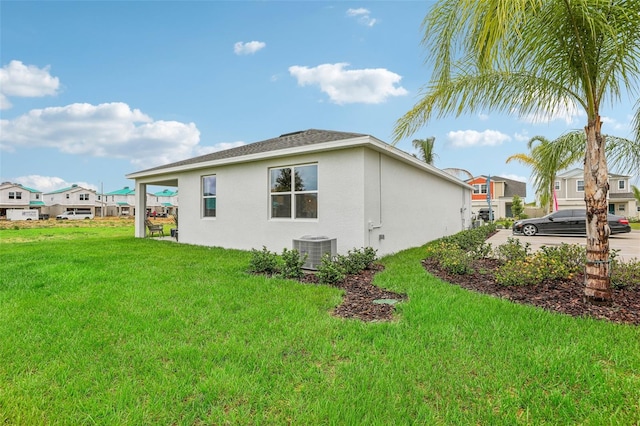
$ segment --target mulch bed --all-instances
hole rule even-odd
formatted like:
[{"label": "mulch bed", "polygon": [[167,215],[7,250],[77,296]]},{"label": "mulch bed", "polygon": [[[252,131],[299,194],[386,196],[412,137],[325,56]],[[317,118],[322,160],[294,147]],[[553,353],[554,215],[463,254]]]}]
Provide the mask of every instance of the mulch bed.
[{"label": "mulch bed", "polygon": [[473,265],[474,273],[465,275],[450,274],[440,268],[436,260],[428,259],[422,262],[426,270],[433,275],[443,280],[469,290],[510,300],[516,303],[533,305],[544,309],[577,317],[591,317],[624,324],[640,325],[640,289],[613,289],[613,304],[609,306],[595,305],[584,301],[584,278],[583,274],[578,274],[570,280],[548,280],[534,286],[503,286],[496,283],[492,272],[499,266],[499,261],[492,259],[486,259],[476,260]]},{"label": "mulch bed", "polygon": [[[516,303],[532,305],[547,310],[577,317],[590,317],[625,324],[640,325],[640,289],[613,289],[613,304],[609,306],[594,305],[584,301],[584,276],[578,273],[572,280],[547,280],[535,286],[503,286],[496,283],[493,272],[499,265],[499,261],[492,259],[475,260],[472,266],[475,273],[463,275],[451,274],[441,269],[436,260],[426,259],[422,263],[427,272],[447,282],[475,292],[506,299]],[[357,275],[350,275],[335,286],[346,291],[343,301],[332,313],[337,317],[357,319],[367,322],[378,321],[393,321],[395,308],[392,304],[374,303],[374,300],[389,299],[404,301],[408,299],[407,294],[400,294],[376,287],[372,283],[375,274],[383,269],[383,265],[375,264],[372,269],[366,270]],[[317,284],[317,278],[312,274],[306,274],[301,281],[307,283]]]},{"label": "mulch bed", "polygon": [[[407,300],[407,295],[385,290],[372,285],[373,278],[376,273],[383,270],[383,266],[375,263],[371,268],[363,271],[359,274],[353,275],[349,275],[341,282],[334,285],[344,290],[345,294],[343,301],[333,312],[336,317],[356,319],[367,322],[382,321],[390,321],[394,319],[394,313],[395,309],[393,304],[381,303],[375,303],[374,301],[396,300],[401,301]],[[315,275],[311,274],[306,274],[301,281],[308,283],[317,283],[317,279]]]}]

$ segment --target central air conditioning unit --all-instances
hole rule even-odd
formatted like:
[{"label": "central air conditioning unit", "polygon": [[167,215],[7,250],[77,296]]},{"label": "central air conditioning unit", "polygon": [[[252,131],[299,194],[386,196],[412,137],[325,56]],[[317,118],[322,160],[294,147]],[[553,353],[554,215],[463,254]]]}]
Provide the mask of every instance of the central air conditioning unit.
[{"label": "central air conditioning unit", "polygon": [[297,250],[302,256],[307,255],[306,261],[303,266],[304,269],[317,270],[317,268],[321,263],[322,258],[325,253],[328,253],[332,258],[336,256],[337,250],[337,240],[334,238],[331,239],[325,236],[314,236],[306,235],[293,240],[293,249]]}]

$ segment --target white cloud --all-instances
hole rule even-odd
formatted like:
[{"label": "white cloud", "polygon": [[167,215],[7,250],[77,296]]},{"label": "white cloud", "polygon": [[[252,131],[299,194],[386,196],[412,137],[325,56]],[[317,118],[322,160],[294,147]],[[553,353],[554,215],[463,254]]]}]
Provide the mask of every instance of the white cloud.
[{"label": "white cloud", "polygon": [[39,68],[32,65],[24,65],[21,61],[13,60],[11,62],[0,69],[0,109],[4,110],[13,107],[8,97],[40,97],[57,94],[60,84],[59,79],[50,75],[49,71],[50,67]]},{"label": "white cloud", "polygon": [[320,86],[321,91],[326,93],[330,98],[332,102],[339,104],[356,103],[376,104],[384,102],[391,96],[402,96],[408,93],[403,87],[397,85],[403,77],[386,69],[380,68],[374,69],[344,70],[348,63],[338,63],[334,64],[324,64],[311,68],[304,66],[291,66],[289,70],[290,74],[297,79],[298,85],[302,86],[309,85],[316,85]]},{"label": "white cloud", "polygon": [[577,118],[587,116],[580,108],[579,110],[573,101],[568,100],[559,102],[547,111],[540,111],[536,113],[528,114],[520,116],[523,122],[534,124],[544,124],[559,120],[564,121],[567,125],[571,125]]},{"label": "white cloud", "polygon": [[234,43],[234,53],[237,55],[245,55],[254,54],[265,47],[266,47],[266,43],[257,41],[245,42],[247,43],[240,42]]},{"label": "white cloud", "polygon": [[38,190],[45,193],[69,187],[75,184],[81,187],[98,191],[99,190],[97,186],[86,182],[68,182],[59,177],[35,175],[29,175],[25,176],[22,176],[10,179],[11,182],[23,184],[23,186]]},{"label": "white cloud", "polygon": [[351,8],[347,10],[347,16],[356,18],[359,23],[366,26],[370,27],[374,26],[377,22],[376,18],[371,18],[369,9],[362,8],[354,9]]},{"label": "white cloud", "polygon": [[479,119],[483,121],[485,121],[489,119],[489,115],[488,114],[480,113],[479,112],[478,117]]},{"label": "white cloud", "polygon": [[198,156],[229,149],[245,145],[245,142],[239,141],[235,142],[227,142],[219,143],[215,145],[211,146],[199,146],[194,149],[194,155]]},{"label": "white cloud", "polygon": [[514,139],[519,142],[528,142],[531,138],[529,135],[527,130],[525,129],[524,128],[522,132],[516,132],[514,135]]},{"label": "white cloud", "polygon": [[452,146],[462,148],[477,146],[495,146],[511,140],[511,137],[499,131],[493,130],[487,130],[480,132],[473,130],[461,130],[459,131],[452,131],[447,133],[447,139]]},{"label": "white cloud", "polygon": [[618,131],[618,132],[627,130],[629,128],[612,117],[602,116],[601,119],[602,123],[607,127],[603,126],[603,132],[606,133],[610,133],[610,129],[612,129]]},{"label": "white cloud", "polygon": [[33,110],[12,120],[0,120],[0,141],[3,148],[9,151],[23,147],[56,149],[64,153],[70,154],[127,159],[134,165],[140,167],[150,167],[189,158],[203,148],[199,146],[200,133],[194,123],[183,123],[175,121],[154,120],[137,109],[131,109],[126,103],[107,103],[98,105],[84,104],[73,104],[61,107],[54,107]]},{"label": "white cloud", "polygon": [[529,178],[513,174],[501,174],[498,176],[502,177],[520,182],[524,182],[526,183],[528,179]]}]

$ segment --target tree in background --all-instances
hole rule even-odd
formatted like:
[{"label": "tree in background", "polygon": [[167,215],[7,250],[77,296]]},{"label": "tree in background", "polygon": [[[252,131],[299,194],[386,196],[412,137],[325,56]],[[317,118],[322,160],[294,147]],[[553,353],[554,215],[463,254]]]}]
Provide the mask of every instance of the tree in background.
[{"label": "tree in background", "polygon": [[512,215],[513,215],[515,219],[521,219],[523,218],[524,206],[522,202],[522,200],[517,194],[513,196],[511,208]]},{"label": "tree in background", "polygon": [[434,150],[435,141],[435,137],[429,137],[425,139],[414,139],[412,142],[413,147],[419,151],[417,157],[428,164],[433,165],[434,161],[437,156]]},{"label": "tree in background", "polygon": [[[506,163],[516,160],[531,167],[533,184],[541,207],[546,209],[547,213],[553,211],[554,199],[554,184],[556,179],[557,173],[575,163],[584,156],[584,150],[568,149],[563,150],[553,149],[558,145],[542,136],[535,136],[529,140],[527,146],[531,154],[515,154],[507,158]],[[536,141],[540,143],[535,145]]]},{"label": "tree in background", "polygon": [[[483,0],[441,0],[432,7],[423,22],[424,36],[422,42],[430,52],[427,59],[433,66],[431,81],[424,90],[424,97],[397,122],[393,133],[396,142],[414,133],[436,115],[479,113],[488,109],[511,113],[516,110],[523,116],[534,114],[549,114],[563,109],[582,108],[586,115],[584,165],[585,200],[587,215],[587,251],[585,296],[589,301],[610,303],[612,299],[607,212],[608,173],[600,107],[603,102],[615,103],[625,91],[632,97],[638,89],[640,65],[640,0]],[[636,140],[640,140],[640,108],[634,118]]]}]

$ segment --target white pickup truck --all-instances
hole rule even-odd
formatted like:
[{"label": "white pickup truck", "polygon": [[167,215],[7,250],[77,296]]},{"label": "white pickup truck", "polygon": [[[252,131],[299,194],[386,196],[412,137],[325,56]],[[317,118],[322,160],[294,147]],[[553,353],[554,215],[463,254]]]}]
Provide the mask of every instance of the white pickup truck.
[{"label": "white pickup truck", "polygon": [[56,216],[56,220],[73,220],[90,219],[94,219],[94,214],[89,211],[68,211]]}]

